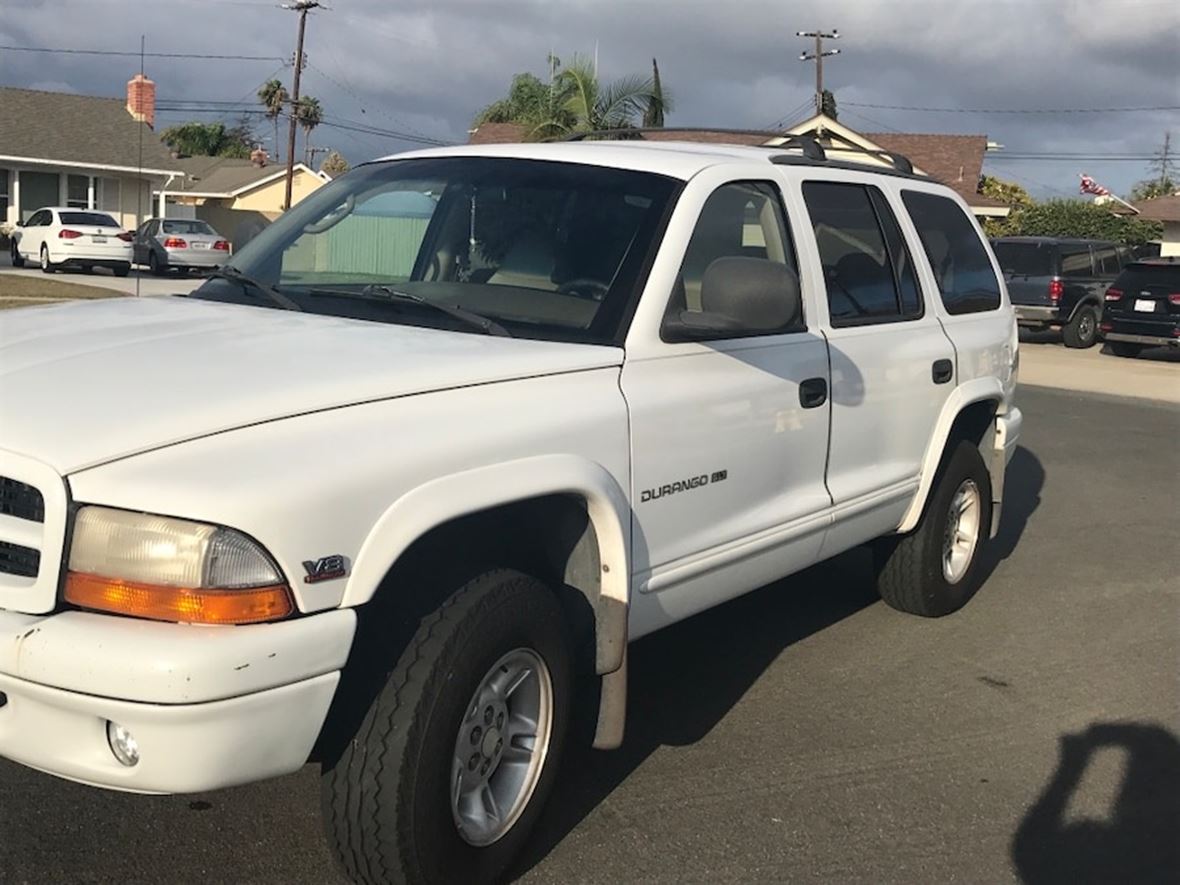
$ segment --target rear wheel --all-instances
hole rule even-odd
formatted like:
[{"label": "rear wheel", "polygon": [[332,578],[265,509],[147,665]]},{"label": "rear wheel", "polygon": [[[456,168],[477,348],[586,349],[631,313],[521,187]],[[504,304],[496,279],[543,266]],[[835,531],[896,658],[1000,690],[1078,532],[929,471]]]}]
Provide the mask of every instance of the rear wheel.
[{"label": "rear wheel", "polygon": [[46,245],[42,244],[39,255],[40,267],[43,272],[48,274],[53,273],[58,269],[58,265],[54,264],[50,259],[48,249]]},{"label": "rear wheel", "polygon": [[1108,341],[1107,344],[1113,354],[1120,357],[1133,358],[1138,357],[1146,347],[1132,342],[1114,341]]},{"label": "rear wheel", "polygon": [[1071,348],[1090,348],[1097,342],[1098,320],[1098,313],[1094,307],[1086,305],[1080,306],[1071,320],[1063,328],[1062,333],[1065,346]]},{"label": "rear wheel", "polygon": [[937,617],[952,613],[965,605],[975,592],[981,579],[978,567],[979,553],[989,533],[992,501],[990,476],[976,445],[968,440],[959,440],[949,453],[917,528],[905,537],[881,539],[875,550],[878,568],[878,589],[885,602],[899,610],[927,617]]},{"label": "rear wheel", "polygon": [[149,254],[148,266],[151,273],[156,276],[161,276],[166,272],[167,266],[161,263],[155,252],[151,251]]},{"label": "rear wheel", "polygon": [[125,263],[114,266],[113,271],[114,275],[118,277],[126,277],[129,275],[131,267],[130,263]]},{"label": "rear wheel", "polygon": [[15,238],[11,243],[10,249],[11,253],[11,265],[15,268],[22,268],[26,261],[20,253]]},{"label": "rear wheel", "polygon": [[468,582],[422,622],[338,760],[326,763],[322,779],[323,812],[329,840],[346,875],[355,882],[478,883],[496,881],[521,848],[552,786],[569,718],[571,675],[566,623],[555,595],[539,581],[517,572],[496,569]]}]

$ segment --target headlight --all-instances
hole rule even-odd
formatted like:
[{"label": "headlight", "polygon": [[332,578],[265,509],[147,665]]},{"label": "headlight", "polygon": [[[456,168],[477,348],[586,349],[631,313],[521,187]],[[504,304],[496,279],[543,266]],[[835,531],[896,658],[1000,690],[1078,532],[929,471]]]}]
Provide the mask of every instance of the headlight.
[{"label": "headlight", "polygon": [[66,600],[81,607],[158,620],[214,624],[243,624],[279,619],[294,612],[290,591],[272,560],[259,545],[246,536],[231,529],[183,520],[92,506],[80,508],[75,519],[65,592]]}]

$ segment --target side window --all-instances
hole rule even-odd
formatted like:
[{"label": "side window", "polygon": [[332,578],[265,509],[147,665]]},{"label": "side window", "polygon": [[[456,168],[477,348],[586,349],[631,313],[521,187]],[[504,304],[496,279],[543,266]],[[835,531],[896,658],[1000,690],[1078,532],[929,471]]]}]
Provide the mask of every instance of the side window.
[{"label": "side window", "polygon": [[1120,269],[1120,264],[1116,246],[1112,244],[1103,244],[1094,246],[1093,257],[1095,269],[1098,274],[1104,276],[1116,276]]},{"label": "side window", "polygon": [[[665,317],[677,316],[683,311],[702,312],[701,288],[706,269],[719,258],[736,257],[758,258],[787,266],[797,278],[797,263],[778,192],[773,184],[760,182],[743,182],[724,185],[713,192],[705,202],[689,243]],[[777,334],[787,329],[770,331],[760,330],[749,334]]]},{"label": "side window", "polygon": [[885,199],[876,188],[855,184],[813,181],[803,183],[803,194],[813,226],[824,272],[830,315],[834,327],[906,319],[921,315],[921,306],[911,259],[896,221]]},{"label": "side window", "polygon": [[902,197],[918,232],[948,313],[954,315],[995,310],[1000,306],[1000,287],[985,247],[974,224],[959,205],[951,199],[926,192],[903,190]]},{"label": "side window", "polygon": [[33,219],[30,219],[29,226],[46,226],[52,223],[51,214],[48,210],[42,210],[34,214]]},{"label": "side window", "polygon": [[1084,246],[1059,246],[1060,258],[1060,276],[1068,278],[1088,278],[1093,275],[1089,247]]}]

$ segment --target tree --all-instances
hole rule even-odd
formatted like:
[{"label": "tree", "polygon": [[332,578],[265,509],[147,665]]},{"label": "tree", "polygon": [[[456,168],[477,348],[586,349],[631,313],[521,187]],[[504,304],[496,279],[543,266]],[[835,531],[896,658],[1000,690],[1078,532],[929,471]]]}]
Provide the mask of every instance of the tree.
[{"label": "tree", "polygon": [[599,129],[619,129],[632,128],[658,109],[659,116],[672,109],[671,97],[661,84],[658,92],[653,78],[629,76],[607,83],[599,79],[590,60],[576,55],[570,62],[563,64],[556,58],[550,57],[551,70],[561,65],[548,86],[529,73],[515,75],[508,96],[484,108],[476,118],[476,125],[487,122],[513,123],[525,126],[525,138],[539,140]]},{"label": "tree", "polygon": [[1016,235],[1021,221],[1020,214],[1022,210],[1032,205],[1033,201],[1026,189],[1015,183],[1002,180],[993,176],[981,175],[977,193],[1007,204],[1011,211],[1007,217],[988,217],[983,220],[984,231],[990,237]]},{"label": "tree", "polygon": [[326,156],[320,168],[324,172],[329,174],[334,177],[349,171],[350,165],[339,152],[332,150]]},{"label": "tree", "polygon": [[644,113],[643,122],[644,128],[663,128],[666,104],[661,83],[657,61],[653,57],[652,64],[653,71],[652,82],[652,93],[649,99]]},{"label": "tree", "polygon": [[1129,198],[1132,202],[1136,202],[1174,194],[1180,190],[1180,181],[1166,176],[1161,179],[1151,179],[1138,182],[1130,191]]},{"label": "tree", "polygon": [[1009,232],[1013,235],[1070,237],[1109,240],[1128,245],[1138,245],[1159,239],[1162,235],[1162,225],[1133,216],[1116,214],[1107,207],[1076,199],[1056,199],[1040,203],[1033,203],[1012,213],[1014,230]]},{"label": "tree", "polygon": [[835,97],[831,90],[824,89],[821,94],[821,111],[824,115],[833,120],[838,120],[838,110]]},{"label": "tree", "polygon": [[272,121],[274,129],[274,158],[277,163],[279,156],[278,119],[289,100],[289,95],[283,83],[276,79],[270,79],[259,89],[257,94],[266,111],[266,118]]},{"label": "tree", "polygon": [[295,107],[295,118],[304,132],[305,146],[305,154],[311,133],[322,121],[322,107],[318,99],[310,96],[301,96]]},{"label": "tree", "polygon": [[162,141],[172,149],[183,155],[192,156],[214,156],[240,158],[248,158],[253,148],[253,134],[247,125],[240,124],[229,130],[223,122],[211,123],[190,122],[166,128],[160,135]]}]

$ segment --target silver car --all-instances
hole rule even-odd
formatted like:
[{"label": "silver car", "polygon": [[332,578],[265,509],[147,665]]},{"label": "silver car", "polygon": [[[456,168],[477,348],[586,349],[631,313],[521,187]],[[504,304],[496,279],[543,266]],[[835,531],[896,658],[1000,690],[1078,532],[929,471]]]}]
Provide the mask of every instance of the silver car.
[{"label": "silver car", "polygon": [[183,273],[190,270],[215,268],[229,259],[230,243],[205,221],[194,219],[155,218],[145,222],[136,232],[134,243],[134,262],[140,265],[147,265],[153,274],[161,275],[174,268]]}]

